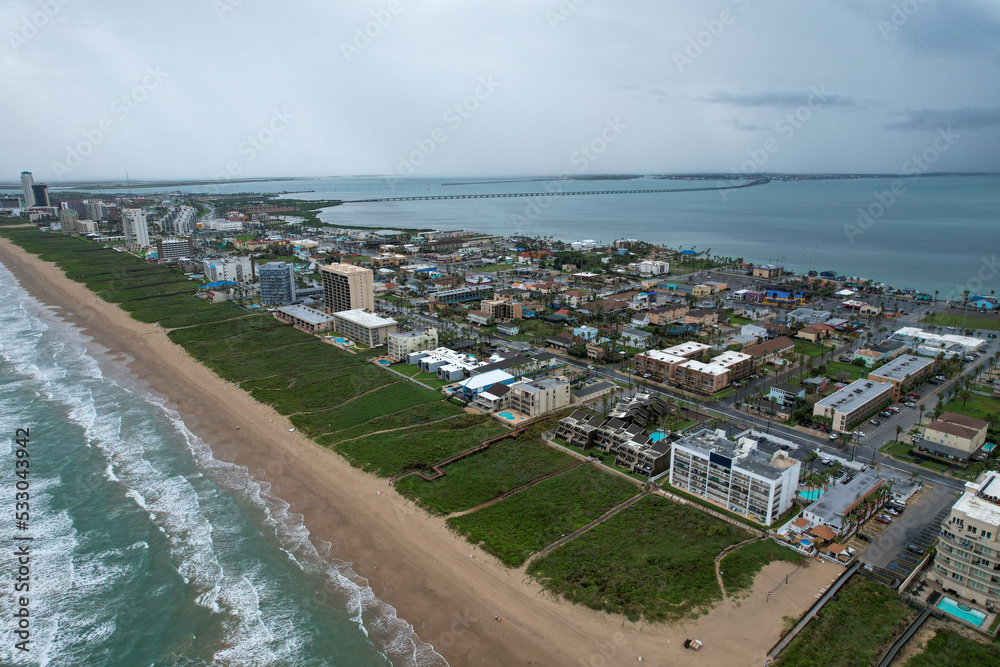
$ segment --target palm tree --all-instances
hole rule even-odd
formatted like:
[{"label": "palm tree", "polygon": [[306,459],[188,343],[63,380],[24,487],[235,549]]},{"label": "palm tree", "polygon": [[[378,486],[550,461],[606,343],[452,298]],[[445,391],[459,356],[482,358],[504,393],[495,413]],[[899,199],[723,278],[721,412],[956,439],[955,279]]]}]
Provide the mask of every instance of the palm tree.
[{"label": "palm tree", "polygon": [[918,425],[922,420],[922,415],[926,408],[924,403],[920,403],[918,406]]}]

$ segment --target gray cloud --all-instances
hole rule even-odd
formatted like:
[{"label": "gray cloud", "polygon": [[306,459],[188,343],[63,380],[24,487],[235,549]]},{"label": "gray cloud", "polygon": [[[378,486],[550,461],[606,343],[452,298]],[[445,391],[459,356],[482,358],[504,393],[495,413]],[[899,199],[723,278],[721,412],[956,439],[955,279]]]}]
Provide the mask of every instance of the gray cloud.
[{"label": "gray cloud", "polygon": [[771,129],[768,127],[751,123],[744,123],[737,119],[733,119],[733,125],[734,129],[745,131],[759,131]]},{"label": "gray cloud", "polygon": [[707,94],[696,99],[709,104],[725,104],[744,107],[795,107],[819,100],[824,107],[834,107],[855,109],[864,107],[850,96],[830,94],[821,86],[816,86],[813,91],[798,93],[763,92],[751,93],[732,93],[720,91]]},{"label": "gray cloud", "polygon": [[982,108],[965,107],[954,109],[921,109],[902,112],[895,114],[901,118],[884,126],[887,129],[917,131],[942,129],[947,128],[973,130],[977,130],[1000,125],[1000,107]]}]

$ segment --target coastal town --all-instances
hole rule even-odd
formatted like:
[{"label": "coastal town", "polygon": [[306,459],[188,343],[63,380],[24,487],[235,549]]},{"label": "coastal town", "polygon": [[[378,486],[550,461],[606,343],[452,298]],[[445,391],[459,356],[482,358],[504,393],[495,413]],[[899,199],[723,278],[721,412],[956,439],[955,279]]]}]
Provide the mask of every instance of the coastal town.
[{"label": "coastal town", "polygon": [[[746,612],[766,616],[783,583],[765,590],[755,578],[764,568],[779,568],[785,584],[820,570],[826,583],[768,641],[761,657],[779,664],[815,664],[817,645],[850,644],[856,664],[907,664],[896,656],[914,655],[913,638],[947,630],[972,641],[993,642],[1000,626],[1000,489],[1000,308],[993,291],[946,297],[826,270],[798,275],[780,265],[626,238],[570,239],[485,235],[459,229],[373,229],[322,224],[314,202],[249,193],[234,195],[51,192],[24,172],[22,195],[0,198],[0,234],[160,331],[230,385],[288,418],[293,429],[376,477],[508,570],[530,577],[554,596],[627,621],[672,625],[689,622],[731,598],[752,596]],[[721,657],[706,633],[679,650]],[[867,620],[863,628],[846,620],[855,614]]]}]

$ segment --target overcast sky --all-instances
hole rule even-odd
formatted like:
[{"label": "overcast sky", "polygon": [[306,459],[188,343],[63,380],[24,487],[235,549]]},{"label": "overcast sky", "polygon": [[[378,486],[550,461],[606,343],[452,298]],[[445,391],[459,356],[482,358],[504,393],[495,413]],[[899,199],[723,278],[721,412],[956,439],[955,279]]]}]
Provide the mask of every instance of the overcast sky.
[{"label": "overcast sky", "polygon": [[49,183],[112,178],[158,179],[415,173],[428,176],[581,173],[670,173],[704,171],[901,172],[916,154],[934,158],[916,170],[1000,171],[1000,6],[993,0],[856,0],[542,1],[396,0],[279,3],[260,0],[180,0],[152,3],[118,0],[5,0],[0,3],[0,116],[3,120],[0,181],[14,181],[22,169]]}]

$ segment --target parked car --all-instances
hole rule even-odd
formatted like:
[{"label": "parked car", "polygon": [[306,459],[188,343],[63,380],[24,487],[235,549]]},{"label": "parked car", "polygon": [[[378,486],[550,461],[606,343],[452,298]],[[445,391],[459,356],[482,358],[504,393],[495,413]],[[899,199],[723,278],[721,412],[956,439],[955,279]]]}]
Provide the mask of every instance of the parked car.
[{"label": "parked car", "polygon": [[911,393],[906,396],[914,401],[920,400],[921,396],[915,393]]},{"label": "parked car", "polygon": [[863,533],[858,532],[860,533],[857,533],[857,537],[861,540],[868,543],[871,543],[872,541],[871,537]]},{"label": "parked car", "polygon": [[886,515],[881,515],[876,518],[876,521],[886,525],[891,524],[892,519]]},{"label": "parked car", "polygon": [[875,426],[880,426],[881,424],[881,422],[875,419],[872,419],[868,422],[871,424]]},{"label": "parked car", "polygon": [[830,434],[829,438],[831,441],[834,440],[838,439],[840,436],[840,434],[835,432]]},{"label": "parked car", "polygon": [[920,555],[924,555],[925,551],[924,549],[918,546],[910,543],[907,547],[907,550],[915,554]]}]

